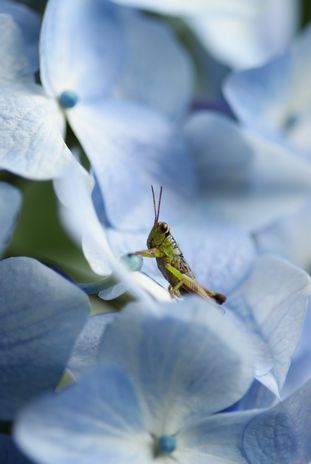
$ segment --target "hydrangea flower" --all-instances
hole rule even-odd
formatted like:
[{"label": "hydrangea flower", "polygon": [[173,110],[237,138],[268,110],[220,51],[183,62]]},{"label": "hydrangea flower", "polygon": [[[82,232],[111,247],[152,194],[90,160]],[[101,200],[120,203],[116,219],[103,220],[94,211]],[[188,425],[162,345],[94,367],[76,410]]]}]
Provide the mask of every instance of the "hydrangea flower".
[{"label": "hydrangea flower", "polygon": [[1,226],[0,231],[0,258],[5,250],[9,242],[14,229],[15,223],[19,212],[21,201],[21,196],[19,191],[14,187],[4,182],[0,182],[0,222]]},{"label": "hydrangea flower", "polygon": [[128,307],[109,325],[101,342],[99,352],[100,364],[77,383],[56,396],[48,396],[27,406],[18,419],[15,429],[15,439],[24,452],[39,463],[50,464],[100,462],[104,460],[119,464],[132,462],[145,463],[155,462],[204,463],[268,463],[272,455],[275,461],[280,457],[286,462],[306,462],[310,457],[308,435],[303,432],[311,413],[310,404],[305,402],[310,394],[310,381],[303,389],[270,410],[218,413],[245,392],[252,378],[252,350],[244,333],[234,321],[223,316],[209,303],[195,298],[169,306],[163,305],[148,309],[145,305]]},{"label": "hydrangea flower", "polygon": [[308,90],[307,76],[309,75],[310,63],[309,51],[311,40],[311,28],[306,28],[283,54],[279,55],[261,67],[238,72],[230,76],[225,86],[225,94],[232,108],[242,123],[263,136],[268,137],[276,142],[284,144],[295,153],[305,157],[309,162],[310,156],[310,104],[311,94]]},{"label": "hydrangea flower", "polygon": [[48,390],[52,391],[57,385],[65,368],[76,338],[86,322],[89,309],[89,304],[87,296],[75,286],[39,262],[30,258],[18,257],[0,261],[0,362],[1,366],[0,379],[0,418],[7,421],[12,419],[20,408],[32,398]]},{"label": "hydrangea flower", "polygon": [[[65,120],[65,115],[96,169],[105,152],[104,161],[113,159],[116,164],[121,155],[130,157],[151,139],[159,143],[148,154],[156,165],[165,158],[161,143],[162,139],[178,144],[170,118],[179,117],[188,105],[192,92],[192,68],[188,56],[168,28],[155,19],[147,18],[128,10],[115,7],[107,1],[80,0],[75,3],[51,0],[47,4],[40,36],[40,74],[42,87],[34,84],[32,70],[28,65],[22,40],[15,26],[6,18],[2,18],[2,34],[5,39],[2,49],[3,55],[0,113],[3,121],[5,137],[0,154],[0,166],[19,174],[38,179],[57,177],[73,159],[63,140]],[[143,67],[136,58],[144,53]],[[181,154],[185,167],[189,164],[186,157]],[[11,60],[16,68],[10,70]]]}]

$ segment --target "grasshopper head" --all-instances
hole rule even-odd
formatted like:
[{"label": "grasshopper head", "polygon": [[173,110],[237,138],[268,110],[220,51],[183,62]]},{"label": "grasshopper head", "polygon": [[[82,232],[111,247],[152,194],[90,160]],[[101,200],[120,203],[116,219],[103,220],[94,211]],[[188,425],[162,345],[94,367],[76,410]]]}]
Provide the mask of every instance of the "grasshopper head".
[{"label": "grasshopper head", "polygon": [[163,222],[156,222],[150,232],[147,241],[147,246],[149,249],[152,248],[157,248],[162,244],[165,239],[170,233],[170,229],[167,223]]}]

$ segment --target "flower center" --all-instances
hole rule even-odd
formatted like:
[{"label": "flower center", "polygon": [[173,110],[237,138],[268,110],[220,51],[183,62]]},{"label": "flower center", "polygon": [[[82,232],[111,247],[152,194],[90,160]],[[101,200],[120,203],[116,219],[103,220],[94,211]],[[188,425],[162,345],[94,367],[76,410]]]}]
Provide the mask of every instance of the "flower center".
[{"label": "flower center", "polygon": [[158,442],[158,448],[160,453],[171,453],[175,451],[177,446],[176,441],[176,436],[170,435],[163,435],[159,437]]},{"label": "flower center", "polygon": [[59,103],[62,107],[66,109],[74,107],[77,103],[79,99],[78,95],[73,91],[69,90],[66,90],[61,93],[58,99]]}]

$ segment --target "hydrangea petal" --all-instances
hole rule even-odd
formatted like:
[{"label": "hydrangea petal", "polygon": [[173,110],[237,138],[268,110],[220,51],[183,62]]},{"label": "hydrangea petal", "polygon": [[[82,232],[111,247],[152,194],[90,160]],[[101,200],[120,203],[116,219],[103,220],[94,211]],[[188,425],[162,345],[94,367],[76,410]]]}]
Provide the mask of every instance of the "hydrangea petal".
[{"label": "hydrangea petal", "polygon": [[49,0],[44,16],[40,44],[40,59],[41,79],[44,86],[49,95],[58,96],[65,91],[74,91],[78,96],[80,100],[89,100],[104,96],[114,83],[122,62],[123,46],[122,31],[119,26],[115,11],[110,2],[101,0],[77,0],[73,2],[65,2],[61,0]]},{"label": "hydrangea petal", "polygon": [[262,464],[269,464],[272,462],[281,462],[285,464],[294,464],[310,462],[311,454],[310,439],[311,441],[310,428],[311,406],[311,382],[309,381],[299,390],[287,399],[273,408],[253,418],[246,427],[243,438],[243,446],[245,458],[249,464],[254,464],[259,462]]},{"label": "hydrangea petal", "polygon": [[38,180],[47,179],[59,176],[74,160],[62,137],[65,122],[61,112],[54,101],[45,97],[42,93],[41,88],[34,84],[30,83],[24,85],[6,86],[1,88],[0,107],[1,141],[0,154],[0,168],[6,169],[19,175]]},{"label": "hydrangea petal", "polygon": [[242,318],[252,332],[262,339],[269,349],[274,361],[272,371],[257,376],[258,380],[268,387],[277,395],[283,385],[294,351],[298,343],[306,310],[310,301],[311,283],[310,278],[306,273],[287,262],[273,256],[263,256],[258,259],[251,275],[234,294],[228,305],[234,308],[236,314]]},{"label": "hydrangea petal", "polygon": [[15,225],[21,204],[21,196],[20,191],[5,182],[0,182],[0,222],[1,226],[0,231],[0,256],[2,255],[6,248],[13,233]]},{"label": "hydrangea petal", "polygon": [[39,66],[38,50],[40,26],[40,17],[32,10],[26,6],[9,0],[1,0],[0,5],[0,13],[6,14],[12,17],[19,27],[23,37],[26,54],[33,71],[37,70]]},{"label": "hydrangea petal", "polygon": [[253,377],[253,351],[244,349],[249,343],[244,334],[234,322],[220,311],[218,306],[200,298],[189,298],[183,301],[153,305],[149,311],[146,305],[133,305],[124,309],[118,318],[108,326],[99,349],[99,360],[103,362],[115,362],[124,367],[131,376],[144,408],[147,428],[151,428],[155,434],[166,435],[174,434],[184,420],[197,412],[209,414],[225,408],[240,398],[247,389]]},{"label": "hydrangea petal", "polygon": [[6,420],[12,419],[20,407],[32,398],[46,390],[51,390],[56,387],[72,348],[75,339],[81,330],[86,320],[89,307],[89,303],[85,294],[58,274],[34,260],[29,258],[10,258],[0,262],[0,280],[1,284],[0,301],[1,334],[0,339],[0,363],[2,367],[0,374],[0,386],[1,392],[0,403],[1,419]]},{"label": "hydrangea petal", "polygon": [[[32,69],[27,57],[23,39],[21,32],[16,24],[10,16],[1,13],[1,5],[0,7],[0,34],[1,38],[0,59],[1,63],[0,76],[0,84],[11,81],[22,79],[31,75]],[[0,93],[4,93],[2,89]]]},{"label": "hydrangea petal", "polygon": [[152,439],[144,429],[144,424],[142,420],[141,407],[134,388],[126,373],[116,366],[112,365],[106,365],[98,368],[95,372],[56,396],[48,397],[32,404],[20,415],[15,432],[15,438],[22,450],[37,461],[43,461],[47,464],[67,464],[71,463],[82,464],[92,463],[99,464],[106,462],[110,464],[149,464],[153,463],[152,454]]},{"label": "hydrangea petal", "polygon": [[12,437],[8,435],[0,434],[0,460],[1,464],[31,464],[31,461],[21,453],[14,443]]},{"label": "hydrangea petal", "polygon": [[[170,123],[159,114],[141,105],[129,104],[108,101],[90,106],[80,105],[73,109],[68,116],[71,124],[91,161],[97,179],[102,192],[105,207],[109,222],[115,226],[137,230],[146,228],[146,222],[150,225],[153,221],[153,211],[150,207],[151,200],[150,185],[163,185],[166,191],[189,198],[195,194],[195,173],[193,163],[190,157],[183,139],[176,126]],[[142,208],[149,212],[149,217],[142,214]]]},{"label": "hydrangea petal", "polygon": [[99,342],[105,331],[108,324],[111,323],[118,314],[117,312],[113,313],[102,313],[90,316],[84,328],[77,339],[70,358],[67,367],[75,376],[79,376],[86,370],[94,366],[97,361],[97,353]]},{"label": "hydrangea petal", "polygon": [[126,65],[120,80],[114,90],[115,97],[144,103],[170,117],[177,117],[183,114],[190,104],[194,85],[194,75],[193,66],[187,53],[166,24],[154,18],[150,18],[127,10],[122,10],[122,23],[127,43]]}]

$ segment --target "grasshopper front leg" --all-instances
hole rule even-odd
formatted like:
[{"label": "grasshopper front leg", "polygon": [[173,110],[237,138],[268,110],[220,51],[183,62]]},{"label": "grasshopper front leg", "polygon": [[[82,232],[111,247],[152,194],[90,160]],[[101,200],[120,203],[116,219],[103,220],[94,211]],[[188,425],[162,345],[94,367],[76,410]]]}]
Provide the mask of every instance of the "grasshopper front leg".
[{"label": "grasshopper front leg", "polygon": [[153,258],[160,258],[164,256],[163,252],[156,248],[150,248],[150,249],[138,251],[133,253],[130,253],[129,256],[139,256]]},{"label": "grasshopper front leg", "polygon": [[166,264],[166,269],[180,281],[174,286],[169,289],[170,293],[176,296],[180,296],[179,288],[182,286],[186,287],[189,291],[197,294],[203,297],[209,297],[215,300],[218,304],[222,304],[226,301],[226,297],[222,294],[207,289],[198,284],[194,279],[182,273],[176,268],[170,264]]}]

